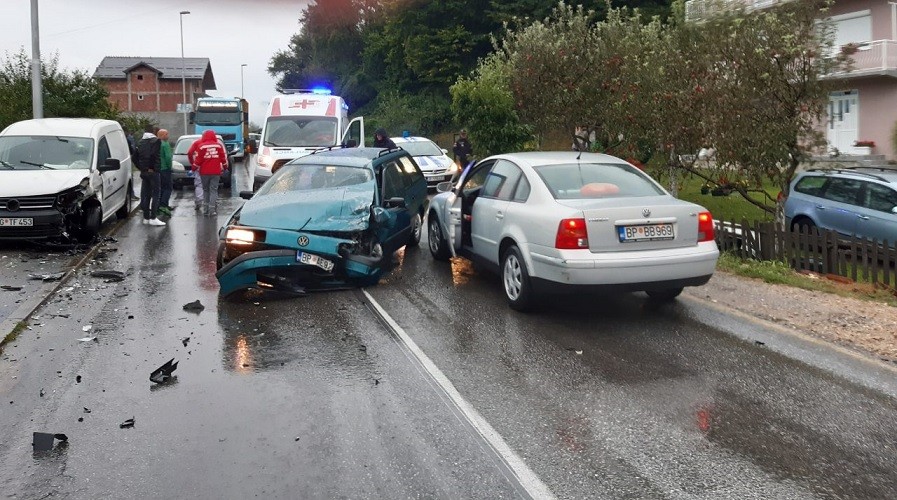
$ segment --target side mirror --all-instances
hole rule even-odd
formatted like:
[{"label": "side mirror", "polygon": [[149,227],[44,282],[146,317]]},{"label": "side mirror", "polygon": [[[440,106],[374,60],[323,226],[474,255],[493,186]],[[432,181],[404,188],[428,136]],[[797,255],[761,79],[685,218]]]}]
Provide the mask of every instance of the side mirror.
[{"label": "side mirror", "polygon": [[248,142],[248,152],[251,154],[256,154],[258,151],[258,144],[256,140],[251,138]]},{"label": "side mirror", "polygon": [[190,124],[194,124],[195,114],[195,112],[191,111],[188,115],[189,120],[188,120]]},{"label": "side mirror", "polygon": [[443,154],[447,154],[448,152],[448,150],[443,148],[442,150],[441,148],[441,150]]},{"label": "side mirror", "polygon": [[438,183],[436,186],[436,191],[439,193],[447,192],[451,190],[452,188],[452,183],[449,181],[445,181]]},{"label": "side mirror", "polygon": [[120,160],[113,158],[107,158],[104,163],[104,164],[99,166],[98,169],[101,172],[112,171],[121,169]]},{"label": "side mirror", "polygon": [[392,220],[389,213],[384,208],[378,207],[374,207],[372,210],[372,214],[374,222],[379,226],[386,227],[390,227]]},{"label": "side mirror", "polygon": [[385,200],[384,205],[386,208],[405,208],[406,206],[405,199],[401,197],[393,197]]},{"label": "side mirror", "polygon": [[254,192],[250,191],[240,191],[239,194],[240,198],[248,200],[253,198],[254,194]]}]

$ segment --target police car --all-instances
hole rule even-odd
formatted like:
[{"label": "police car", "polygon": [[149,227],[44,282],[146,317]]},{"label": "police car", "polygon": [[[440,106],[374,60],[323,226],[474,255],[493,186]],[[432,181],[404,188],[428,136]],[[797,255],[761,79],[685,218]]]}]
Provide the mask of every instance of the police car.
[{"label": "police car", "polygon": [[460,170],[458,166],[447,154],[447,150],[441,148],[431,140],[424,137],[395,137],[391,139],[399,147],[405,150],[411,155],[422,171],[427,181],[428,187],[433,188],[441,182],[455,180]]}]

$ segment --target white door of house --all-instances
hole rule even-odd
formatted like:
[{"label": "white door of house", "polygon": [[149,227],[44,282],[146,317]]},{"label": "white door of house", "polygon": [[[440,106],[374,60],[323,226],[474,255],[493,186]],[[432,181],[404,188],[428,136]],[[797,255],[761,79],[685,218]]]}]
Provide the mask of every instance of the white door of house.
[{"label": "white door of house", "polygon": [[837,149],[840,153],[850,154],[853,150],[855,142],[858,138],[858,94],[856,90],[849,91],[835,92],[830,95],[828,114],[827,138],[830,148]]}]

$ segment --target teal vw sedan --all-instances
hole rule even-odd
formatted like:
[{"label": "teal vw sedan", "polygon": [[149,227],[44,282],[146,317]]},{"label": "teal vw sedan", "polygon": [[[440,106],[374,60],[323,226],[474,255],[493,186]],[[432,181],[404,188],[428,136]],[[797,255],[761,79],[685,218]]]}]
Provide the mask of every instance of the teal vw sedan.
[{"label": "teal vw sedan", "polygon": [[249,288],[268,289],[297,294],[310,290],[355,286],[368,286],[377,283],[394,252],[406,245],[419,245],[422,221],[428,207],[426,179],[408,153],[399,149],[345,148],[318,152],[292,161],[276,172],[256,193],[240,192],[248,201],[234,213],[220,230],[216,276],[223,296]]}]

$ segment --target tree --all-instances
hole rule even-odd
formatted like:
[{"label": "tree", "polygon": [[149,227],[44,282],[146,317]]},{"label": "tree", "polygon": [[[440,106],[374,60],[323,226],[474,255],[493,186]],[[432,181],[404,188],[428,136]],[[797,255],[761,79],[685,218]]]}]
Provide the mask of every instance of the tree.
[{"label": "tree", "polygon": [[[108,102],[108,93],[101,83],[83,71],[77,70],[68,73],[58,68],[58,59],[55,55],[48,61],[42,61],[42,95],[44,107],[44,117],[84,117],[116,119],[120,113]],[[30,59],[23,50],[6,58],[0,66],[0,130],[13,122],[33,118]]]},{"label": "tree", "polygon": [[472,140],[476,145],[476,154],[482,157],[494,154],[523,150],[531,135],[529,129],[521,123],[515,108],[514,97],[509,87],[509,66],[501,54],[492,54],[483,60],[470,78],[462,77],[450,88],[452,99],[452,109],[456,122],[464,125],[468,128]]},{"label": "tree", "polygon": [[[710,18],[700,27],[706,35],[703,60],[712,62],[712,77],[708,82],[704,98],[711,104],[713,112],[704,113],[708,138],[717,151],[717,163],[722,171],[710,173],[725,176],[739,193],[754,204],[772,214],[778,210],[777,203],[759,188],[764,179],[772,180],[786,195],[798,166],[826,144],[824,133],[817,127],[822,122],[833,81],[826,77],[848,68],[846,56],[833,50],[833,26],[823,18],[832,2],[828,0],[807,0],[802,2],[786,2],[774,8],[750,13],[736,11]],[[688,171],[708,179],[708,172],[692,167]],[[747,186],[753,186],[759,198],[753,197]]]}]

